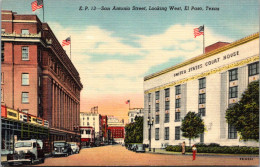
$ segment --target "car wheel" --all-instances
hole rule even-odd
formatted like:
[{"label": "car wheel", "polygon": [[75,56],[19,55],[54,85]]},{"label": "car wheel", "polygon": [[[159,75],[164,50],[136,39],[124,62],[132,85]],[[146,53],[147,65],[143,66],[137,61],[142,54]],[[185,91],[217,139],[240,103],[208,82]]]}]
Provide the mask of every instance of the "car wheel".
[{"label": "car wheel", "polygon": [[41,163],[44,163],[45,162],[45,158],[42,158],[41,161]]},{"label": "car wheel", "polygon": [[34,164],[35,161],[33,157],[32,156],[30,163],[30,164]]}]

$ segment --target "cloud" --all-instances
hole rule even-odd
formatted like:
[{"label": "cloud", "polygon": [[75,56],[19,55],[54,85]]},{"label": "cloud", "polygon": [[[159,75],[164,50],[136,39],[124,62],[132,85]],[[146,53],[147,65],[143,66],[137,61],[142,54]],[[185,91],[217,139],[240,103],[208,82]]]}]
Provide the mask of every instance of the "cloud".
[{"label": "cloud", "polygon": [[[130,41],[129,43],[134,42],[140,46],[132,46],[123,42],[130,38],[124,37],[117,37],[115,32],[103,29],[97,26],[89,26],[84,29],[79,29],[75,31],[71,28],[65,28],[56,23],[49,23],[52,29],[59,40],[61,41],[71,35],[72,43],[72,60],[76,68],[78,69],[84,88],[81,94],[84,97],[90,98],[98,94],[114,94],[143,93],[143,77],[154,67],[166,63],[172,59],[181,57],[185,59],[189,59],[202,53],[202,36],[198,37],[194,39],[193,32],[193,28],[199,25],[173,25],[163,32],[152,35],[137,35],[131,34],[135,39],[134,41]],[[217,34],[210,29],[207,29],[207,33],[205,37],[207,46],[219,41],[233,41],[233,40]],[[110,59],[97,59],[95,62],[90,59],[97,55],[106,56],[110,55],[115,56]],[[129,58],[134,55],[140,56],[140,58],[129,62]],[[69,46],[65,46],[65,50],[69,53]],[[113,55],[121,55],[120,58]]]}]

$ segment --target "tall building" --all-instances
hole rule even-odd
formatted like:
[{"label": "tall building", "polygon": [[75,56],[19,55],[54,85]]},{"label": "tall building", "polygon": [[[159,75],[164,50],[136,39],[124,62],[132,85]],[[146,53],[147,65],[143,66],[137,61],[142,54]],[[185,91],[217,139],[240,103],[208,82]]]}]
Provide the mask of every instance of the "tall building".
[{"label": "tall building", "polygon": [[55,36],[48,24],[41,22],[36,15],[30,15],[18,14],[12,11],[2,10],[2,25],[1,34],[2,50],[1,54],[2,64],[1,70],[2,81],[1,85],[2,95],[2,99],[1,104],[14,109],[38,116],[49,121],[50,131],[50,140],[53,141],[57,140],[80,141],[79,125],[80,121],[80,93],[83,87],[78,72]]},{"label": "tall building", "polygon": [[125,133],[125,127],[123,121],[124,120],[120,121],[119,120],[119,119],[113,116],[107,116],[108,133],[108,137],[110,142],[123,143],[124,143]]},{"label": "tall building", "polygon": [[149,129],[148,122],[144,122],[144,129],[143,134],[144,138],[143,142],[149,144],[149,135],[151,135],[151,144],[153,148],[161,148],[167,145],[177,145],[185,141],[188,143],[188,139],[182,137],[181,126],[181,121],[189,111],[199,113],[204,122],[206,130],[199,138],[191,141],[192,143],[218,143],[224,145],[258,146],[258,142],[238,140],[240,137],[234,126],[230,125],[226,122],[225,113],[228,107],[238,102],[249,83],[259,79],[259,32],[231,43],[225,43],[219,42],[206,48],[206,53],[190,59],[177,65],[171,67],[144,77],[144,120],[154,120],[151,129],[151,134],[149,134]]},{"label": "tall building", "polygon": [[128,115],[128,123],[133,123],[135,120],[136,115],[138,117],[142,117],[143,115],[143,108],[131,108],[130,110],[129,108]]}]

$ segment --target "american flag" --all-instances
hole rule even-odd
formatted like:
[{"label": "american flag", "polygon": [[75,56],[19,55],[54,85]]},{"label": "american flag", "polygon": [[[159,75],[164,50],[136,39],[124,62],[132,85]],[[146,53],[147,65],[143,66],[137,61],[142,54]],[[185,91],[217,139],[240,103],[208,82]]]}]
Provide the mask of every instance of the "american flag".
[{"label": "american flag", "polygon": [[196,36],[204,35],[204,26],[200,26],[199,28],[195,28],[194,31],[194,38],[196,38]]},{"label": "american flag", "polygon": [[62,46],[70,45],[71,41],[70,37],[66,38],[66,39],[62,41]]},{"label": "american flag", "polygon": [[32,11],[34,11],[43,7],[43,0],[37,0],[31,3]]},{"label": "american flag", "polygon": [[130,103],[130,100],[128,100],[125,102],[126,104]]}]

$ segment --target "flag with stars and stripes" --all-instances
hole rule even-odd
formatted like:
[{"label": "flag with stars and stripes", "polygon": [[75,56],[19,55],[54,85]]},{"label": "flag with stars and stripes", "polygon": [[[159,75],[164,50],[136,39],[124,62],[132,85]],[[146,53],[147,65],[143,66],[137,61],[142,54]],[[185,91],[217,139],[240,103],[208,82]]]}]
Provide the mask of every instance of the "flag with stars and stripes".
[{"label": "flag with stars and stripes", "polygon": [[34,11],[43,7],[43,0],[37,0],[31,3],[32,11]]},{"label": "flag with stars and stripes", "polygon": [[204,35],[204,26],[200,26],[199,28],[195,28],[194,31],[194,38],[196,38],[196,36]]}]

